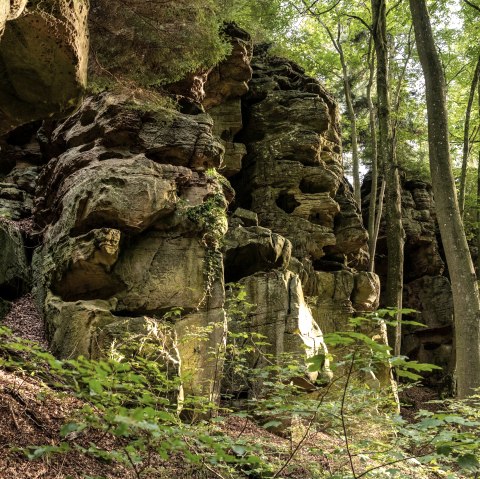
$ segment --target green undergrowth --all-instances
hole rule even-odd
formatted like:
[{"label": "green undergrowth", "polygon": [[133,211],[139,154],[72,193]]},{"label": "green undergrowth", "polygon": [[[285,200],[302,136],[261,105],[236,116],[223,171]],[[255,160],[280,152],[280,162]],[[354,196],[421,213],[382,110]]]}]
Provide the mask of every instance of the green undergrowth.
[{"label": "green undergrowth", "polygon": [[[328,383],[308,379],[308,374],[320,371],[326,359],[324,353],[313,356],[306,363],[293,355],[274,357],[265,354],[265,338],[245,328],[239,331],[233,327],[225,350],[220,353],[224,363],[224,384],[232,383],[219,406],[202,397],[188,397],[178,401],[182,380],[166,368],[164,345],[153,327],[143,338],[125,341],[116,345],[109,356],[101,360],[77,359],[59,360],[33,343],[14,337],[8,329],[0,326],[0,366],[3,370],[34,378],[53,394],[78,398],[81,404],[62,425],[57,442],[24,448],[23,452],[30,460],[44,460],[49,456],[73,451],[98,458],[106,464],[119,463],[130,469],[135,478],[169,477],[168,465],[181,462],[186,470],[196,470],[190,477],[251,478],[315,478],[356,479],[363,477],[401,478],[477,478],[479,473],[480,421],[480,395],[465,401],[441,401],[436,412],[419,411],[414,423],[408,423],[397,414],[394,396],[389,386],[375,387],[366,379],[388,363],[414,380],[431,367],[391,356],[386,346],[361,332],[367,321],[379,321],[379,317],[355,319],[349,331],[324,336],[328,346],[337,350],[344,347],[342,359],[331,362],[334,378]],[[243,289],[234,286],[228,304],[230,321],[246,321],[250,310]],[[263,368],[255,368],[250,363],[252,357],[262,353]],[[246,425],[232,432],[228,426],[233,420]],[[106,448],[101,438],[113,438],[113,444]],[[279,433],[282,440],[274,441],[271,432]],[[251,390],[241,398],[234,392]],[[254,433],[249,432],[248,424],[255,425]],[[294,378],[304,378],[299,384]]]}]

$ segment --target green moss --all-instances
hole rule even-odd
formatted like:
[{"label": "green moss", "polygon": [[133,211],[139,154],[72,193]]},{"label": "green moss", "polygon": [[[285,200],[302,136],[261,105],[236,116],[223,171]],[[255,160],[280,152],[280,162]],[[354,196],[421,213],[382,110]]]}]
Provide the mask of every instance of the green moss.
[{"label": "green moss", "polygon": [[203,241],[206,247],[204,262],[205,290],[209,293],[215,280],[219,275],[222,269],[222,258],[220,250],[222,240],[228,226],[226,211],[226,204],[224,195],[218,191],[201,204],[196,206],[186,207],[185,213],[188,220],[194,223],[204,232]]},{"label": "green moss", "polygon": [[211,67],[224,58],[231,48],[230,44],[220,35],[221,18],[214,0],[169,0],[162,2],[152,2],[145,0],[98,0],[92,9],[90,17],[91,47],[92,51],[90,69],[95,76],[97,82],[121,83],[126,79],[144,87],[161,86],[184,78],[188,73]]}]

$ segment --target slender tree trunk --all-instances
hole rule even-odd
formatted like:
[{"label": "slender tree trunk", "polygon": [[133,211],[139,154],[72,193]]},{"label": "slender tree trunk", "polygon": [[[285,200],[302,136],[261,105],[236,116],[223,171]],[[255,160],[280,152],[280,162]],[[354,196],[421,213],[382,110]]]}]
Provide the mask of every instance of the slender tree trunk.
[{"label": "slender tree trunk", "polygon": [[461,217],[463,217],[465,206],[465,198],[466,180],[468,161],[470,150],[469,140],[470,130],[470,122],[471,112],[480,72],[480,57],[479,55],[471,84],[467,106],[465,115],[464,132],[463,153],[461,174],[460,181],[459,204]]},{"label": "slender tree trunk", "polygon": [[428,125],[430,167],[438,221],[452,285],[455,319],[456,365],[457,395],[462,398],[472,395],[474,388],[480,387],[480,306],[479,293],[475,273],[462,223],[451,165],[449,146],[448,117],[446,103],[445,81],[438,53],[436,49],[425,0],[409,0],[415,33],[417,48],[425,79]]},{"label": "slender tree trunk", "polygon": [[[480,144],[479,142],[478,152],[478,156],[477,179],[477,207],[476,212],[477,232],[476,236],[477,252],[477,271],[480,271]],[[478,118],[480,123],[480,80],[477,85],[478,87]]]},{"label": "slender tree trunk", "polygon": [[377,60],[377,85],[379,132],[379,154],[383,168],[386,185],[387,246],[388,258],[387,281],[385,295],[386,306],[393,307],[398,311],[396,316],[397,324],[394,333],[389,335],[389,339],[394,346],[394,353],[399,355],[401,346],[401,315],[403,284],[404,234],[402,222],[401,199],[401,189],[397,162],[396,161],[391,128],[388,70],[388,56],[386,26],[386,9],[385,0],[371,0],[373,20],[373,31]]},{"label": "slender tree trunk", "polygon": [[[376,242],[377,244],[378,232],[375,228],[376,221],[378,178],[378,157],[377,148],[376,125],[375,109],[372,99],[372,89],[375,71],[375,57],[373,47],[373,38],[370,36],[369,51],[369,78],[366,91],[369,113],[369,123],[371,142],[371,184],[369,210],[368,223],[369,245],[369,257],[370,255],[369,271],[374,272],[375,266]],[[380,204],[378,210],[382,209]]]},{"label": "slender tree trunk", "polygon": [[354,196],[358,206],[361,210],[361,195],[360,180],[359,165],[358,142],[358,138],[356,122],[356,117],[353,105],[349,76],[348,67],[345,60],[341,44],[338,43],[338,50],[342,68],[343,79],[348,118],[350,122],[351,134],[352,160]]},{"label": "slender tree trunk", "polygon": [[411,40],[412,28],[410,29],[408,37],[407,54],[396,86],[393,107],[394,119],[392,129],[392,138],[393,148],[396,153],[397,137],[398,116],[401,103],[401,92],[402,86],[410,59],[412,54],[412,44]]}]

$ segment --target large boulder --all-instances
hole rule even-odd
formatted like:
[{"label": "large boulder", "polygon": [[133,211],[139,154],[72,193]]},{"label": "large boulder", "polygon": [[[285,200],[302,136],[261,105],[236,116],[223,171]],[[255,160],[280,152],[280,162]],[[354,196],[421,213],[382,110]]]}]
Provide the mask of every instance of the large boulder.
[{"label": "large boulder", "polygon": [[291,243],[283,237],[277,234],[273,233],[268,229],[256,226],[245,227],[239,226],[229,228],[224,240],[226,282],[237,281],[242,278],[253,274],[260,271],[268,271],[272,269],[286,269],[289,263],[291,254]]},{"label": "large boulder", "polygon": [[[192,117],[169,109],[149,110],[141,107],[126,96],[103,94],[86,100],[79,111],[56,128],[46,149],[54,159],[45,168],[39,182],[39,191],[37,196],[36,219],[42,223],[52,222],[61,209],[52,205],[64,204],[71,211],[68,227],[79,228],[79,222],[95,223],[95,218],[88,219],[90,215],[103,216],[103,220],[113,221],[127,228],[140,231],[150,226],[160,216],[172,213],[177,190],[189,190],[190,197],[194,190],[193,183],[203,183],[208,190],[208,182],[200,179],[191,170],[202,171],[219,166],[223,153],[223,147],[212,134],[212,120],[206,115]],[[79,213],[74,209],[81,203],[79,198],[91,198]]]},{"label": "large boulder", "polygon": [[[214,373],[203,348],[223,347],[225,321],[222,258],[219,250],[220,240],[227,228],[225,209],[232,192],[218,175],[207,169],[219,165],[223,152],[222,145],[212,136],[212,122],[208,116],[189,116],[174,110],[159,109],[152,111],[123,97],[104,94],[87,100],[78,112],[53,129],[43,148],[51,158],[38,181],[35,220],[44,229],[42,245],[35,252],[33,263],[37,299],[44,313],[50,344],[55,353],[63,357],[80,355],[98,357],[108,349],[108,342],[141,330],[145,325],[144,316],[155,318],[165,326],[172,326],[172,336],[181,335],[179,343],[171,346],[179,351],[182,373],[189,370],[189,381],[184,384],[186,393],[207,393],[212,397],[218,394],[218,384],[213,380]],[[171,308],[180,308],[183,314],[173,322],[170,315]],[[195,327],[203,333],[202,347],[191,346],[198,338]],[[213,320],[219,327],[208,328]],[[191,336],[184,333],[188,329],[192,330]]]},{"label": "large boulder", "polygon": [[0,134],[8,132],[17,126],[32,120],[67,114],[75,109],[82,97],[86,84],[88,49],[87,17],[89,5],[87,0],[68,2],[64,0],[30,0],[26,9],[26,1],[18,0],[10,3],[10,11],[0,11],[0,31],[3,35],[0,40],[0,114]]},{"label": "large boulder", "polygon": [[[307,358],[319,354],[328,355],[322,332],[315,321],[304,297],[300,278],[293,272],[286,270],[272,270],[267,272],[259,272],[242,279],[239,284],[245,294],[245,301],[252,306],[245,317],[237,317],[233,314],[230,326],[233,332],[241,332],[245,334],[237,340],[241,343],[243,336],[247,348],[254,343],[259,343],[247,357],[248,366],[252,368],[260,368],[271,365],[272,360],[284,365],[297,361],[305,363]],[[248,379],[234,375],[225,379],[225,387],[228,393],[241,397],[243,392],[251,396],[262,396],[262,382],[250,384]],[[315,389],[317,380],[321,383],[329,379],[328,358],[323,372],[308,372],[306,367],[303,375],[295,374],[292,380],[307,391]]]}]

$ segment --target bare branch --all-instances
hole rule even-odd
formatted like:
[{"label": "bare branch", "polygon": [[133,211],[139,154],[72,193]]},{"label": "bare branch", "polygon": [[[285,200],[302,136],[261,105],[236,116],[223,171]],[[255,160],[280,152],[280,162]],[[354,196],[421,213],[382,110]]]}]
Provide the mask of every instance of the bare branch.
[{"label": "bare branch", "polygon": [[372,31],[372,27],[362,18],[356,15],[346,14],[343,15],[345,16],[360,21],[370,32]]},{"label": "bare branch", "polygon": [[345,417],[345,404],[349,383],[352,373],[356,354],[356,350],[352,354],[349,370],[347,374],[346,382],[344,388],[342,397],[340,413],[343,432],[345,444],[348,456],[350,466],[354,479],[358,479],[357,478],[353,461],[353,456],[350,447],[347,431]]},{"label": "bare branch", "polygon": [[403,1],[404,0],[399,0],[399,1],[390,7],[386,12],[386,16],[388,16],[390,12],[391,12],[397,8]]},{"label": "bare branch", "polygon": [[314,2],[309,5],[307,3],[305,0],[301,0],[305,8],[303,11],[301,10],[293,4],[293,6],[297,11],[299,13],[303,15],[307,13],[308,13],[313,16],[321,16],[331,11],[337,7],[341,0],[337,0],[333,5],[324,10],[319,12],[315,12],[313,9],[316,4],[317,4],[319,0],[315,0]]},{"label": "bare branch", "polygon": [[478,6],[474,4],[468,0],[464,0],[465,3],[471,7],[479,12],[480,12],[480,6]]}]

